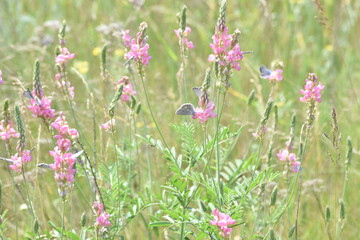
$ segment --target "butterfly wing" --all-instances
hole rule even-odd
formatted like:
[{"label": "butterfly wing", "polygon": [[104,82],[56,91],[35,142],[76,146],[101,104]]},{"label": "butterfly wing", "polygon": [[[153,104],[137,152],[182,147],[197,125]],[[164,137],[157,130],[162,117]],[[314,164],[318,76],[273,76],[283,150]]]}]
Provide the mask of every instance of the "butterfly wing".
[{"label": "butterfly wing", "polygon": [[177,115],[194,115],[195,113],[195,109],[193,105],[194,104],[188,103],[186,103],[182,105],[181,106],[176,112]]},{"label": "butterfly wing", "polygon": [[27,98],[34,98],[29,88],[23,92],[23,96]]},{"label": "butterfly wing", "polygon": [[194,92],[198,97],[199,99],[201,97],[202,93],[202,87],[193,87],[192,89]]},{"label": "butterfly wing", "polygon": [[266,78],[271,75],[272,71],[266,67],[265,66],[261,66],[259,70],[260,70],[260,75],[261,73],[260,77],[262,78]]}]

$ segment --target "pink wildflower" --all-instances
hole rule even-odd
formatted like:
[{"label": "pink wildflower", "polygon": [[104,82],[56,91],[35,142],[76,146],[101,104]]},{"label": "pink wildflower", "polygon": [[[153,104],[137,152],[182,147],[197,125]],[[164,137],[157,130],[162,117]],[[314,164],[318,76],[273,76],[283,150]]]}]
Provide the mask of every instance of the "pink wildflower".
[{"label": "pink wildflower", "polygon": [[306,84],[304,87],[304,89],[300,90],[301,94],[305,95],[299,99],[302,102],[308,102],[314,100],[318,102],[321,102],[321,91],[326,87],[320,83],[322,82],[319,82],[317,76],[314,74],[310,74],[310,75],[306,80]]},{"label": "pink wildflower", "polygon": [[52,124],[51,122],[51,127],[57,130],[58,131],[58,135],[54,135],[57,140],[64,138],[69,138],[74,140],[75,139],[79,137],[78,131],[75,129],[70,129],[66,120],[62,113],[60,113],[60,115]]},{"label": "pink wildflower", "polygon": [[59,64],[66,64],[67,62],[75,57],[75,54],[71,53],[70,52],[66,47],[62,47],[61,49],[60,47],[60,54],[56,56],[56,63]]},{"label": "pink wildflower", "polygon": [[176,35],[180,40],[181,38],[183,42],[188,49],[190,49],[194,48],[194,44],[186,38],[191,32],[191,28],[190,27],[186,27],[184,32],[183,33],[181,28],[180,28],[176,30],[174,30],[174,31]]},{"label": "pink wildflower", "polygon": [[238,71],[241,69],[239,63],[243,58],[244,52],[241,51],[239,43],[237,41],[235,34],[228,35],[228,28],[224,27],[223,31],[219,31],[219,26],[216,26],[215,33],[212,38],[214,42],[209,47],[213,50],[213,54],[210,54],[207,61],[212,62],[217,59],[219,60],[219,64],[223,66],[228,66]]},{"label": "pink wildflower", "polygon": [[105,130],[110,130],[114,127],[115,123],[115,119],[112,119],[107,122],[101,125],[101,127]]},{"label": "pink wildflower", "polygon": [[236,220],[233,219],[228,215],[224,213],[221,213],[218,209],[214,209],[213,212],[214,218],[215,219],[210,221],[210,224],[218,227],[220,231],[220,235],[223,237],[228,237],[232,231],[232,228],[229,228],[228,225],[232,225],[235,224]]},{"label": "pink wildflower", "polygon": [[122,32],[122,38],[124,42],[124,44],[126,47],[130,47],[131,45],[131,36],[129,34],[130,31],[128,30],[126,30]]},{"label": "pink wildflower", "polygon": [[275,69],[275,70],[271,72],[270,76],[266,79],[271,80],[281,81],[283,78],[282,74],[283,70],[279,69]]},{"label": "pink wildflower", "polygon": [[[42,117],[46,119],[51,119],[55,117],[55,110],[51,108],[51,106],[52,100],[49,99],[45,96],[44,95],[41,99],[37,98],[38,99],[31,98],[30,101],[31,106],[28,106],[29,110],[32,112],[34,117]],[[31,92],[33,93],[31,94],[35,96],[35,92]]]},{"label": "pink wildflower", "polygon": [[4,82],[2,76],[2,71],[0,69],[0,84],[3,84]]},{"label": "pink wildflower", "polygon": [[21,153],[19,157],[17,152],[14,156],[11,156],[12,163],[9,167],[10,169],[20,173],[21,171],[22,173],[22,168],[23,164],[28,162],[32,160],[31,153],[29,150],[25,150],[22,152]]},{"label": "pink wildflower", "polygon": [[7,141],[11,138],[19,138],[20,134],[13,128],[13,122],[9,121],[7,122],[9,123],[5,124],[5,120],[2,120],[0,123],[0,136],[2,140],[6,142]]},{"label": "pink wildflower", "polygon": [[276,154],[280,161],[289,161],[291,163],[292,167],[292,171],[294,172],[298,172],[300,164],[300,162],[296,160],[297,158],[297,157],[295,153],[291,153],[286,149],[282,149],[284,150],[280,150],[278,154]]},{"label": "pink wildflower", "polygon": [[148,53],[149,45],[150,44],[145,43],[146,41],[140,44],[137,43],[136,39],[132,39],[130,44],[130,51],[125,55],[127,59],[133,59],[136,61],[140,62],[144,65],[148,65],[151,58]]},{"label": "pink wildflower", "polygon": [[255,139],[260,139],[264,137],[267,130],[266,126],[265,125],[261,125],[260,128],[255,132],[251,134],[253,135]]},{"label": "pink wildflower", "polygon": [[108,220],[110,216],[111,215],[105,212],[107,211],[104,211],[104,205],[99,202],[94,202],[93,206],[96,213],[97,218],[96,219],[96,225],[100,226],[101,227],[105,227],[110,226],[110,221]]},{"label": "pink wildflower", "polygon": [[125,102],[129,101],[131,96],[135,96],[137,94],[136,91],[133,90],[133,87],[129,80],[130,79],[126,76],[123,76],[118,82],[119,85],[123,84],[123,88],[121,98],[122,101]]},{"label": "pink wildflower", "polygon": [[68,191],[71,187],[74,180],[76,169],[74,169],[74,165],[76,161],[76,157],[74,157],[72,153],[68,152],[71,147],[71,140],[74,140],[79,137],[78,130],[70,128],[65,118],[61,112],[60,115],[50,126],[56,130],[57,130],[58,134],[53,137],[57,140],[57,146],[53,149],[55,150],[48,153],[54,158],[54,163],[49,166],[55,171],[55,179],[58,185],[58,190],[61,197],[67,197]]},{"label": "pink wildflower", "polygon": [[211,102],[208,102],[205,108],[199,107],[195,108],[195,112],[192,118],[195,119],[199,119],[200,123],[202,123],[208,121],[208,119],[213,118],[214,118],[218,115],[215,113],[213,113],[213,111],[215,108],[215,107],[214,103],[210,101]]}]

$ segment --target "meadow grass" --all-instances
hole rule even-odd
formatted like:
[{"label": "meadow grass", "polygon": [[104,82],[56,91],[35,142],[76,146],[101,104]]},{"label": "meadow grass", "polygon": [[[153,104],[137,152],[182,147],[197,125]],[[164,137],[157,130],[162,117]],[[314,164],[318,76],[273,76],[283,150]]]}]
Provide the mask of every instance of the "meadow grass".
[{"label": "meadow grass", "polygon": [[[359,184],[358,144],[360,99],[357,93],[360,75],[359,26],[360,2],[348,0],[227,1],[226,24],[232,34],[237,27],[241,32],[239,40],[242,51],[254,51],[240,62],[241,71],[233,71],[223,107],[214,87],[217,81],[213,64],[208,62],[208,55],[212,52],[209,46],[219,14],[219,1],[161,1],[147,0],[142,7],[127,1],[69,1],[22,1],[2,0],[0,6],[0,66],[5,84],[0,85],[1,101],[9,100],[12,121],[15,122],[15,105],[20,107],[25,127],[27,149],[32,149],[33,160],[25,166],[24,175],[8,171],[8,164],[1,161],[0,178],[2,183],[0,214],[6,213],[0,236],[5,239],[35,238],[46,234],[71,239],[77,239],[75,235],[95,238],[156,239],[184,238],[195,239],[220,239],[217,229],[208,223],[213,218],[211,210],[220,206],[237,221],[230,239],[272,239],[272,228],[276,239],[288,239],[289,230],[295,225],[300,175],[302,179],[302,190],[298,220],[298,239],[357,239],[360,211],[357,205]],[[28,108],[29,100],[22,95],[26,88],[32,89],[35,59],[40,61],[41,81],[45,94],[52,97],[52,108],[63,112],[70,126],[79,130],[79,141],[74,143],[79,151],[85,150],[76,166],[75,181],[65,203],[59,195],[53,172],[35,166],[40,163],[53,163],[53,158],[47,153],[55,148],[54,132],[40,118],[34,118]],[[187,51],[186,66],[187,101],[196,105],[198,99],[191,89],[202,85],[207,67],[212,68],[210,96],[216,104],[217,119],[209,119],[205,132],[203,126],[189,116],[176,116],[175,111],[184,103],[180,67],[182,59],[174,30],[179,28],[177,16],[185,3],[187,10],[187,24],[192,30],[188,38],[196,47]],[[309,72],[314,72],[325,86],[321,103],[317,104],[316,118],[302,159],[304,164],[301,174],[289,173],[287,181],[284,174],[284,164],[277,159],[276,155],[288,139],[292,115],[296,115],[296,126],[294,130],[296,155],[300,156],[305,137],[300,127],[307,121],[306,105],[298,100]],[[132,60],[124,65],[126,49],[119,36],[105,35],[97,30],[98,25],[119,22],[134,37],[141,22],[147,22],[150,62],[148,66],[143,66],[144,88],[136,64]],[[75,88],[74,101],[63,94],[56,84],[55,50],[58,44],[58,32],[63,20],[67,20],[66,47],[77,56],[66,65],[67,78]],[[116,92],[116,83],[125,75],[129,76],[137,93],[136,109],[114,101],[116,126],[105,132],[100,125],[110,120],[108,108]],[[92,206],[94,201],[99,201],[98,186],[103,194],[105,209],[111,213],[111,229],[107,235],[96,235],[95,218]],[[259,78],[259,66],[270,66],[276,59],[283,62],[283,80],[273,87],[267,80]],[[252,136],[263,116],[271,92],[274,105],[266,124],[269,130],[263,139],[257,140]],[[324,132],[331,138],[334,131],[332,113],[335,107],[341,140],[338,149],[325,137]],[[348,168],[348,182],[344,185],[348,144],[348,135],[352,139],[353,159]],[[0,157],[9,158],[7,144],[0,143]],[[274,185],[278,186],[277,202],[269,206]],[[30,210],[31,202],[40,228],[34,231],[35,219]],[[100,54],[103,45],[107,45],[105,66]],[[55,27],[44,27],[44,23],[51,20],[59,21]],[[253,89],[256,93],[253,102],[248,105],[248,96]],[[198,159],[192,155],[202,148],[206,153]],[[341,198],[344,202],[345,218],[341,220]],[[277,125],[275,130],[274,109],[275,104],[277,108]],[[245,171],[235,174],[231,164]],[[12,141],[11,148],[14,154],[17,141]],[[329,154],[334,157],[340,152],[340,158],[334,162]],[[183,154],[183,163],[179,165],[178,154]],[[270,145],[273,149],[271,158],[267,161]],[[332,214],[327,221],[326,205]],[[237,179],[227,179],[232,173]],[[249,193],[242,185],[252,189]],[[135,113],[140,102],[141,110]],[[86,224],[80,224],[86,216]]]}]

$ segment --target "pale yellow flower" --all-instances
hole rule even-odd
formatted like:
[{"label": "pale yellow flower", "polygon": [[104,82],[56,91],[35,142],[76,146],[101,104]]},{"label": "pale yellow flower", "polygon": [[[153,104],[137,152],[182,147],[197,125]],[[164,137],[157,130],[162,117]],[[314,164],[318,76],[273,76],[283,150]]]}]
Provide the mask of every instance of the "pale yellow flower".
[{"label": "pale yellow flower", "polygon": [[92,52],[93,55],[95,56],[99,56],[99,55],[101,52],[101,48],[99,47],[95,47]]},{"label": "pale yellow flower", "polygon": [[86,74],[88,72],[89,68],[89,63],[86,61],[75,61],[73,65],[75,69],[76,68],[79,72],[81,74]]}]

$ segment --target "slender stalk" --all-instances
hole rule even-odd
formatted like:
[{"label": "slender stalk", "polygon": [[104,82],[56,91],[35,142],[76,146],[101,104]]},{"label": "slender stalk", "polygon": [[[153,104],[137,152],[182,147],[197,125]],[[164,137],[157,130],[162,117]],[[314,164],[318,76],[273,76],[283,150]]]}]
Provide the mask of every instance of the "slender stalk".
[{"label": "slender stalk", "polygon": [[138,168],[138,182],[139,180],[138,184],[140,189],[141,183],[141,168],[140,163],[141,165],[140,158],[139,148],[138,145],[137,138],[135,137],[137,133],[137,130],[135,118],[135,114],[133,112],[132,117],[132,119],[134,131],[134,137],[136,152],[136,156]]},{"label": "slender stalk", "polygon": [[128,167],[128,185],[130,192],[132,191],[131,182],[131,166],[132,162],[131,164],[132,158],[132,143],[133,145],[132,140],[133,142],[132,137],[133,133],[131,125],[131,117],[132,113],[130,113],[129,116],[130,127],[129,134],[129,138],[130,146],[129,150]]},{"label": "slender stalk", "polygon": [[[183,240],[184,239],[185,229],[185,225],[184,218],[182,222],[181,225],[180,240]],[[185,210],[186,212],[185,207],[186,206],[183,206],[183,210],[182,212],[183,218],[185,215]]]},{"label": "slender stalk", "polygon": [[[147,105],[153,121],[159,134],[162,141],[165,145],[168,150],[170,151],[170,149],[161,131],[153,113],[150,103],[147,90],[145,86],[145,79],[143,71],[142,66],[140,63],[138,67],[139,69],[139,73],[141,80],[146,101]],[[172,155],[171,151],[170,154]]]},{"label": "slender stalk", "polygon": [[308,140],[308,129],[306,129],[306,133],[304,147],[302,150],[300,158],[300,162],[301,164],[299,169],[299,173],[297,176],[301,175],[300,176],[299,188],[298,195],[296,212],[295,231],[295,239],[298,240],[298,220],[300,204],[302,187],[302,182],[303,178],[302,174],[303,158],[306,148]]},{"label": "slender stalk", "polygon": [[63,198],[63,202],[62,206],[63,204],[62,215],[62,220],[61,235],[61,240],[63,239],[63,235],[64,229],[65,225],[64,227],[65,213],[65,204],[66,200],[64,199]]}]

